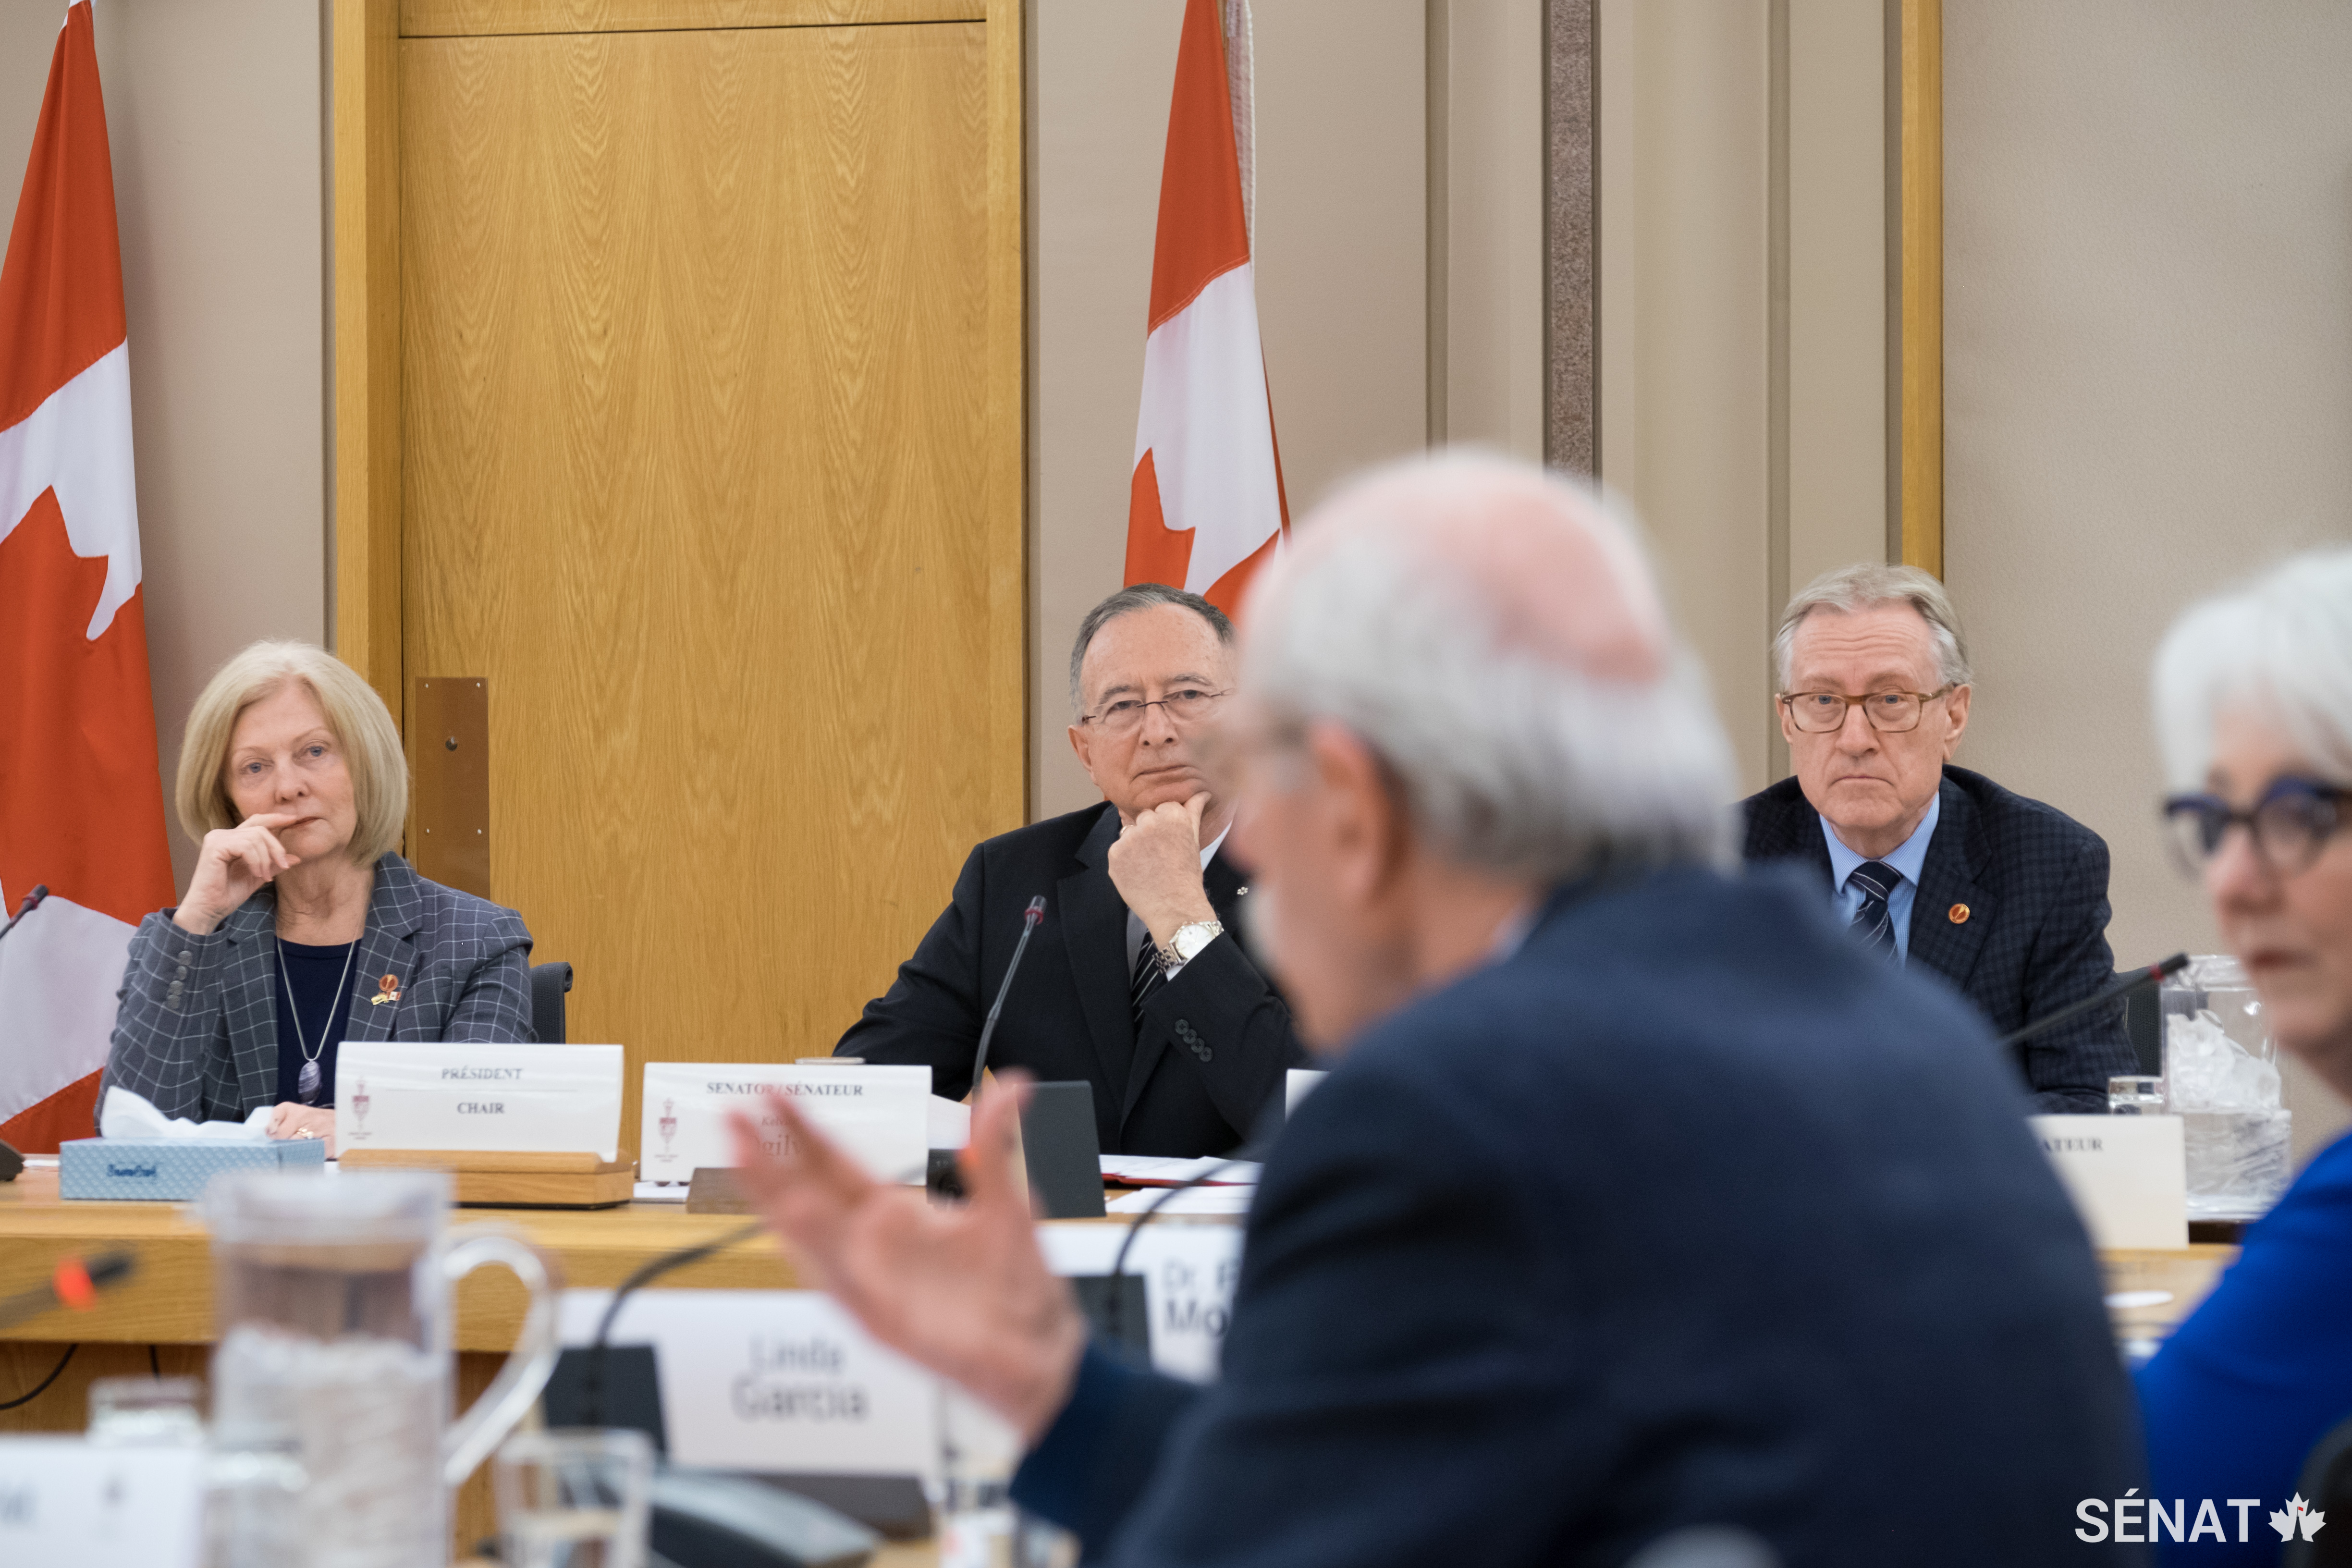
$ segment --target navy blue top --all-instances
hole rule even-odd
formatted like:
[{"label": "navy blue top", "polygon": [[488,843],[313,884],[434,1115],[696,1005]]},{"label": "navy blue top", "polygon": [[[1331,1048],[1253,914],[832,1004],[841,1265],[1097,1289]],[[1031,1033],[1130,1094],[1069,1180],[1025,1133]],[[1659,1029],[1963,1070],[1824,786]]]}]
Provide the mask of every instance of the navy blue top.
[{"label": "navy blue top", "polygon": [[[1779,876],[1735,882],[1687,868],[1556,899],[1516,954],[1412,1000],[1367,1029],[1287,1121],[1255,1190],[1217,1384],[1199,1389],[1090,1353],[1066,1405],[1014,1478],[1015,1500],[1076,1531],[1108,1568],[1616,1568],[1654,1538],[1687,1524],[1738,1524],[1804,1568],[2053,1568],[2083,1560],[2078,1501],[2146,1494],[2137,1422],[2087,1237],[2023,1119],[2026,1103],[1983,1021],[1943,984],[1888,966],[1840,929],[1816,890]],[[2129,1545],[2094,1553],[2109,1565],[2146,1561]]]},{"label": "navy blue top", "polygon": [[[2138,1374],[2138,1388],[2147,1431],[2152,1495],[2167,1502],[2183,1499],[2192,1520],[2203,1498],[2215,1500],[2225,1537],[2174,1545],[2168,1535],[2158,1555],[2163,1563],[2275,1563],[2283,1545],[2267,1516],[2286,1507],[2310,1447],[2352,1413],[2352,1337],[2346,1333],[2346,1303],[2352,1300],[2352,1136],[2319,1153],[2270,1215],[2246,1231],[2241,1256],[2205,1301]],[[2263,1500],[2247,1516],[2246,1541],[2239,1542],[2239,1510],[2222,1506],[2231,1497]]]},{"label": "navy blue top", "polygon": [[[352,993],[347,984],[338,994],[338,984],[351,963],[351,979],[358,978],[350,943],[321,947],[279,940],[276,943],[285,963],[284,976],[274,984],[278,1047],[277,1065],[278,1101],[302,1102],[298,1089],[299,1075],[305,1059],[296,1027],[296,1006],[299,1011],[299,1037],[317,1048],[321,1079],[317,1106],[333,1105],[337,1052],[346,1032]],[[290,1003],[287,989],[289,981],[294,991]]]}]

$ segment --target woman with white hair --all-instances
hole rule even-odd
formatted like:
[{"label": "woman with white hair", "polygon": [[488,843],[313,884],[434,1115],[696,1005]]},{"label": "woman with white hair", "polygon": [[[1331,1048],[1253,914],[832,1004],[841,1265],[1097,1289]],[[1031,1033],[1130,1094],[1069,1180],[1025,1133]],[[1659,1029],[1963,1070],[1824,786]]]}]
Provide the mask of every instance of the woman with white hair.
[{"label": "woman with white hair", "polygon": [[[2249,586],[2195,605],[2173,626],[2155,663],[2155,710],[2172,794],[2163,810],[2189,861],[2199,866],[2221,931],[2259,994],[2277,1040],[2339,1093],[2352,1098],[2352,549],[2294,558]],[[2320,1152],[2271,1214],[2247,1232],[2241,1258],[2139,1376],[2155,1497],[2197,1500],[2262,1498],[2266,1509],[2284,1509],[2310,1447],[2352,1408],[2352,1137]],[[2168,1545],[2168,1561],[2274,1562],[2279,1544],[2257,1517],[2252,1540]]]},{"label": "woman with white hair", "polygon": [[174,794],[182,826],[202,847],[184,901],[143,921],[132,940],[105,1081],[142,1094],[169,1116],[236,1121],[274,1104],[273,1136],[331,1137],[338,1050],[346,1041],[530,1041],[529,933],[517,913],[421,878],[392,849],[403,832],[409,783],[399,733],[383,700],[353,669],[308,643],[263,641],[246,647],[215,674],[196,700],[186,727]]}]

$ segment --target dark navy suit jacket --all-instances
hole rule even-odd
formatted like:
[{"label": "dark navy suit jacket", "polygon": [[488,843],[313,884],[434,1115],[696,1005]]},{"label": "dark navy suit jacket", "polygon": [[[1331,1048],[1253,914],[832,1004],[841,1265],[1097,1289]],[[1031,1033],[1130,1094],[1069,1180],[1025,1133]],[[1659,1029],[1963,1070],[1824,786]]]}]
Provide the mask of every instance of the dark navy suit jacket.
[{"label": "dark navy suit jacket", "polygon": [[[2016,795],[1979,773],[1948,764],[1940,789],[1940,818],[1929,843],[1910,919],[1907,965],[1939,975],[1970,1000],[2001,1037],[2095,991],[2115,979],[2114,958],[2107,941],[2109,853],[2101,837],[2048,805]],[[2109,1077],[2139,1071],[2119,1003],[2061,1026],[2018,1046],[2018,1063],[2041,1113],[2105,1113]],[[1808,868],[1815,884],[1827,892],[1832,872],[1820,817],[1792,776],[1745,801],[1745,858],[1751,864],[1788,861]]]},{"label": "dark navy suit jacket", "polygon": [[990,1050],[991,1068],[1024,1067],[1043,1080],[1089,1080],[1102,1152],[1189,1157],[1227,1152],[1242,1141],[1304,1056],[1280,994],[1260,974],[1233,936],[1244,884],[1222,853],[1204,870],[1205,892],[1228,934],[1215,939],[1147,1000],[1139,1030],[1130,1003],[1127,910],[1108,871],[1108,852],[1121,830],[1118,812],[1107,804],[1035,824],[980,844],[960,873],[951,900],[888,989],[840,1039],[835,1053],[878,1063],[930,1065],[935,1093],[956,1100],[967,1093],[982,1026],[1009,966],[1029,899],[1045,893],[1048,907],[1007,996]]},{"label": "dark navy suit jacket", "polygon": [[1955,998],[1865,954],[1801,889],[1683,868],[1619,889],[1560,894],[1516,955],[1417,1000],[1370,1029],[1299,1108],[1271,1153],[1252,1210],[1220,1384],[1196,1390],[1088,1352],[1072,1398],[1015,1477],[1014,1496],[1122,1567],[1618,1564],[1656,1535],[1699,1521],[1742,1525],[1806,1568],[2027,1568],[2077,1554],[2077,1501],[2146,1486],[2132,1406],[2087,1238],[2022,1119],[2023,1101],[1979,1019]]}]

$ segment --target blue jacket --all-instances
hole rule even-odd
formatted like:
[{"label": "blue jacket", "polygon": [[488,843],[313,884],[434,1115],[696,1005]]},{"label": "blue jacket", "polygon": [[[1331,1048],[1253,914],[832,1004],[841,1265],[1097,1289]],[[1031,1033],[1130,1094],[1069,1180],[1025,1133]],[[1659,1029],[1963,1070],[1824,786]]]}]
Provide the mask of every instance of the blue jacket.
[{"label": "blue jacket", "polygon": [[[1909,929],[1909,967],[1938,975],[1977,1006],[2001,1036],[2095,992],[2115,979],[2114,958],[2107,941],[2109,853],[2100,836],[2053,807],[2015,794],[1977,773],[1947,765],[1939,793],[1940,812],[1914,900]],[[2105,1113],[2109,1077],[2139,1071],[2118,1005],[2074,1019],[2017,1047],[2019,1068],[2034,1094],[2036,1110],[2055,1113]],[[1832,869],[1820,816],[1790,777],[1746,800],[1745,858],[1752,864],[1786,860],[1807,868],[1817,886],[1827,891]]]},{"label": "blue jacket", "polygon": [[1070,1402],[1015,1477],[1014,1496],[1121,1566],[1619,1564],[1644,1542],[1684,1524],[1727,1521],[1759,1532],[1792,1565],[2021,1568],[2078,1554],[2076,1501],[2144,1485],[2135,1416],[2085,1235],[2023,1121],[2024,1103],[1979,1019],[1947,991],[1906,977],[1861,951],[1801,889],[1680,868],[1624,887],[1558,895],[1517,954],[1414,1001],[1369,1030],[1297,1113],[1269,1158],[1250,1218],[1221,1383],[1197,1391],[1089,1353]]},{"label": "blue jacket", "polygon": [[[2284,1544],[2266,1520],[2293,1496],[2308,1450],[2352,1413],[2352,1136],[2316,1156],[2276,1207],[2245,1234],[2242,1253],[2206,1300],[2139,1373],[2139,1392],[2147,1428],[2152,1496],[2195,1519],[2200,1500],[2213,1500],[2227,1540],[2173,1543],[2168,1532],[2158,1560],[2168,1564],[2272,1564]],[[2248,1514],[2247,1540],[2238,1542],[2240,1510],[2223,1506],[2231,1497],[2262,1500]],[[2323,1529],[2352,1528],[2352,1520],[2330,1520]]]}]

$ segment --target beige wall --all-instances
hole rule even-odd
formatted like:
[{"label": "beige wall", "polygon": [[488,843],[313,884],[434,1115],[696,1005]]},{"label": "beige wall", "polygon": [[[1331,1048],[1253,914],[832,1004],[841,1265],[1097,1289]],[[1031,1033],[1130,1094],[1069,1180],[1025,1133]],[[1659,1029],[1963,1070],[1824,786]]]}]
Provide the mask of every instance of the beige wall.
[{"label": "beige wall", "polygon": [[[124,264],[147,625],[166,800],[183,719],[203,680],[226,654],[258,636],[322,638],[327,620],[320,13],[309,0],[99,0],[95,18]],[[13,216],[63,6],[61,0],[0,0],[0,190]],[[170,830],[180,883],[184,886],[194,847]]]},{"label": "beige wall", "polygon": [[1872,0],[1602,0],[1601,7],[1601,476],[1642,513],[1678,617],[1706,662],[1748,791],[1786,772],[1771,710],[1768,636],[1787,592],[1831,565],[1883,555],[1885,541],[1885,205],[1882,6]]},{"label": "beige wall", "polygon": [[[1538,0],[1254,0],[1257,129],[1256,261],[1260,318],[1286,481],[1294,520],[1347,471],[1425,444],[1433,396],[1447,405],[1455,435],[1536,455],[1540,449],[1540,38]],[[1066,737],[1067,648],[1086,608],[1120,584],[1159,180],[1183,0],[1032,0],[1030,100],[1033,775],[1035,815],[1071,811],[1099,798],[1071,756]],[[1454,172],[1438,191],[1452,281],[1433,326],[1429,302],[1431,28],[1456,41],[1434,84]],[[1429,375],[1432,336],[1449,342],[1438,376]]]},{"label": "beige wall", "polygon": [[[2114,854],[2112,939],[2120,963],[2214,949],[2218,941],[2198,890],[2168,867],[2152,817],[2163,784],[2147,723],[2147,669],[2161,631],[2189,600],[2298,546],[2352,536],[2352,258],[2344,219],[2352,177],[2352,100],[2343,92],[2341,63],[2352,58],[2352,10],[2326,0],[2220,9],[2190,0],[1972,0],[1946,8],[1946,572],[1973,635],[1979,686],[1964,760],[2076,816],[2105,836]],[[2298,1085],[2298,1144],[2306,1149],[2342,1113],[2314,1088]]]}]

